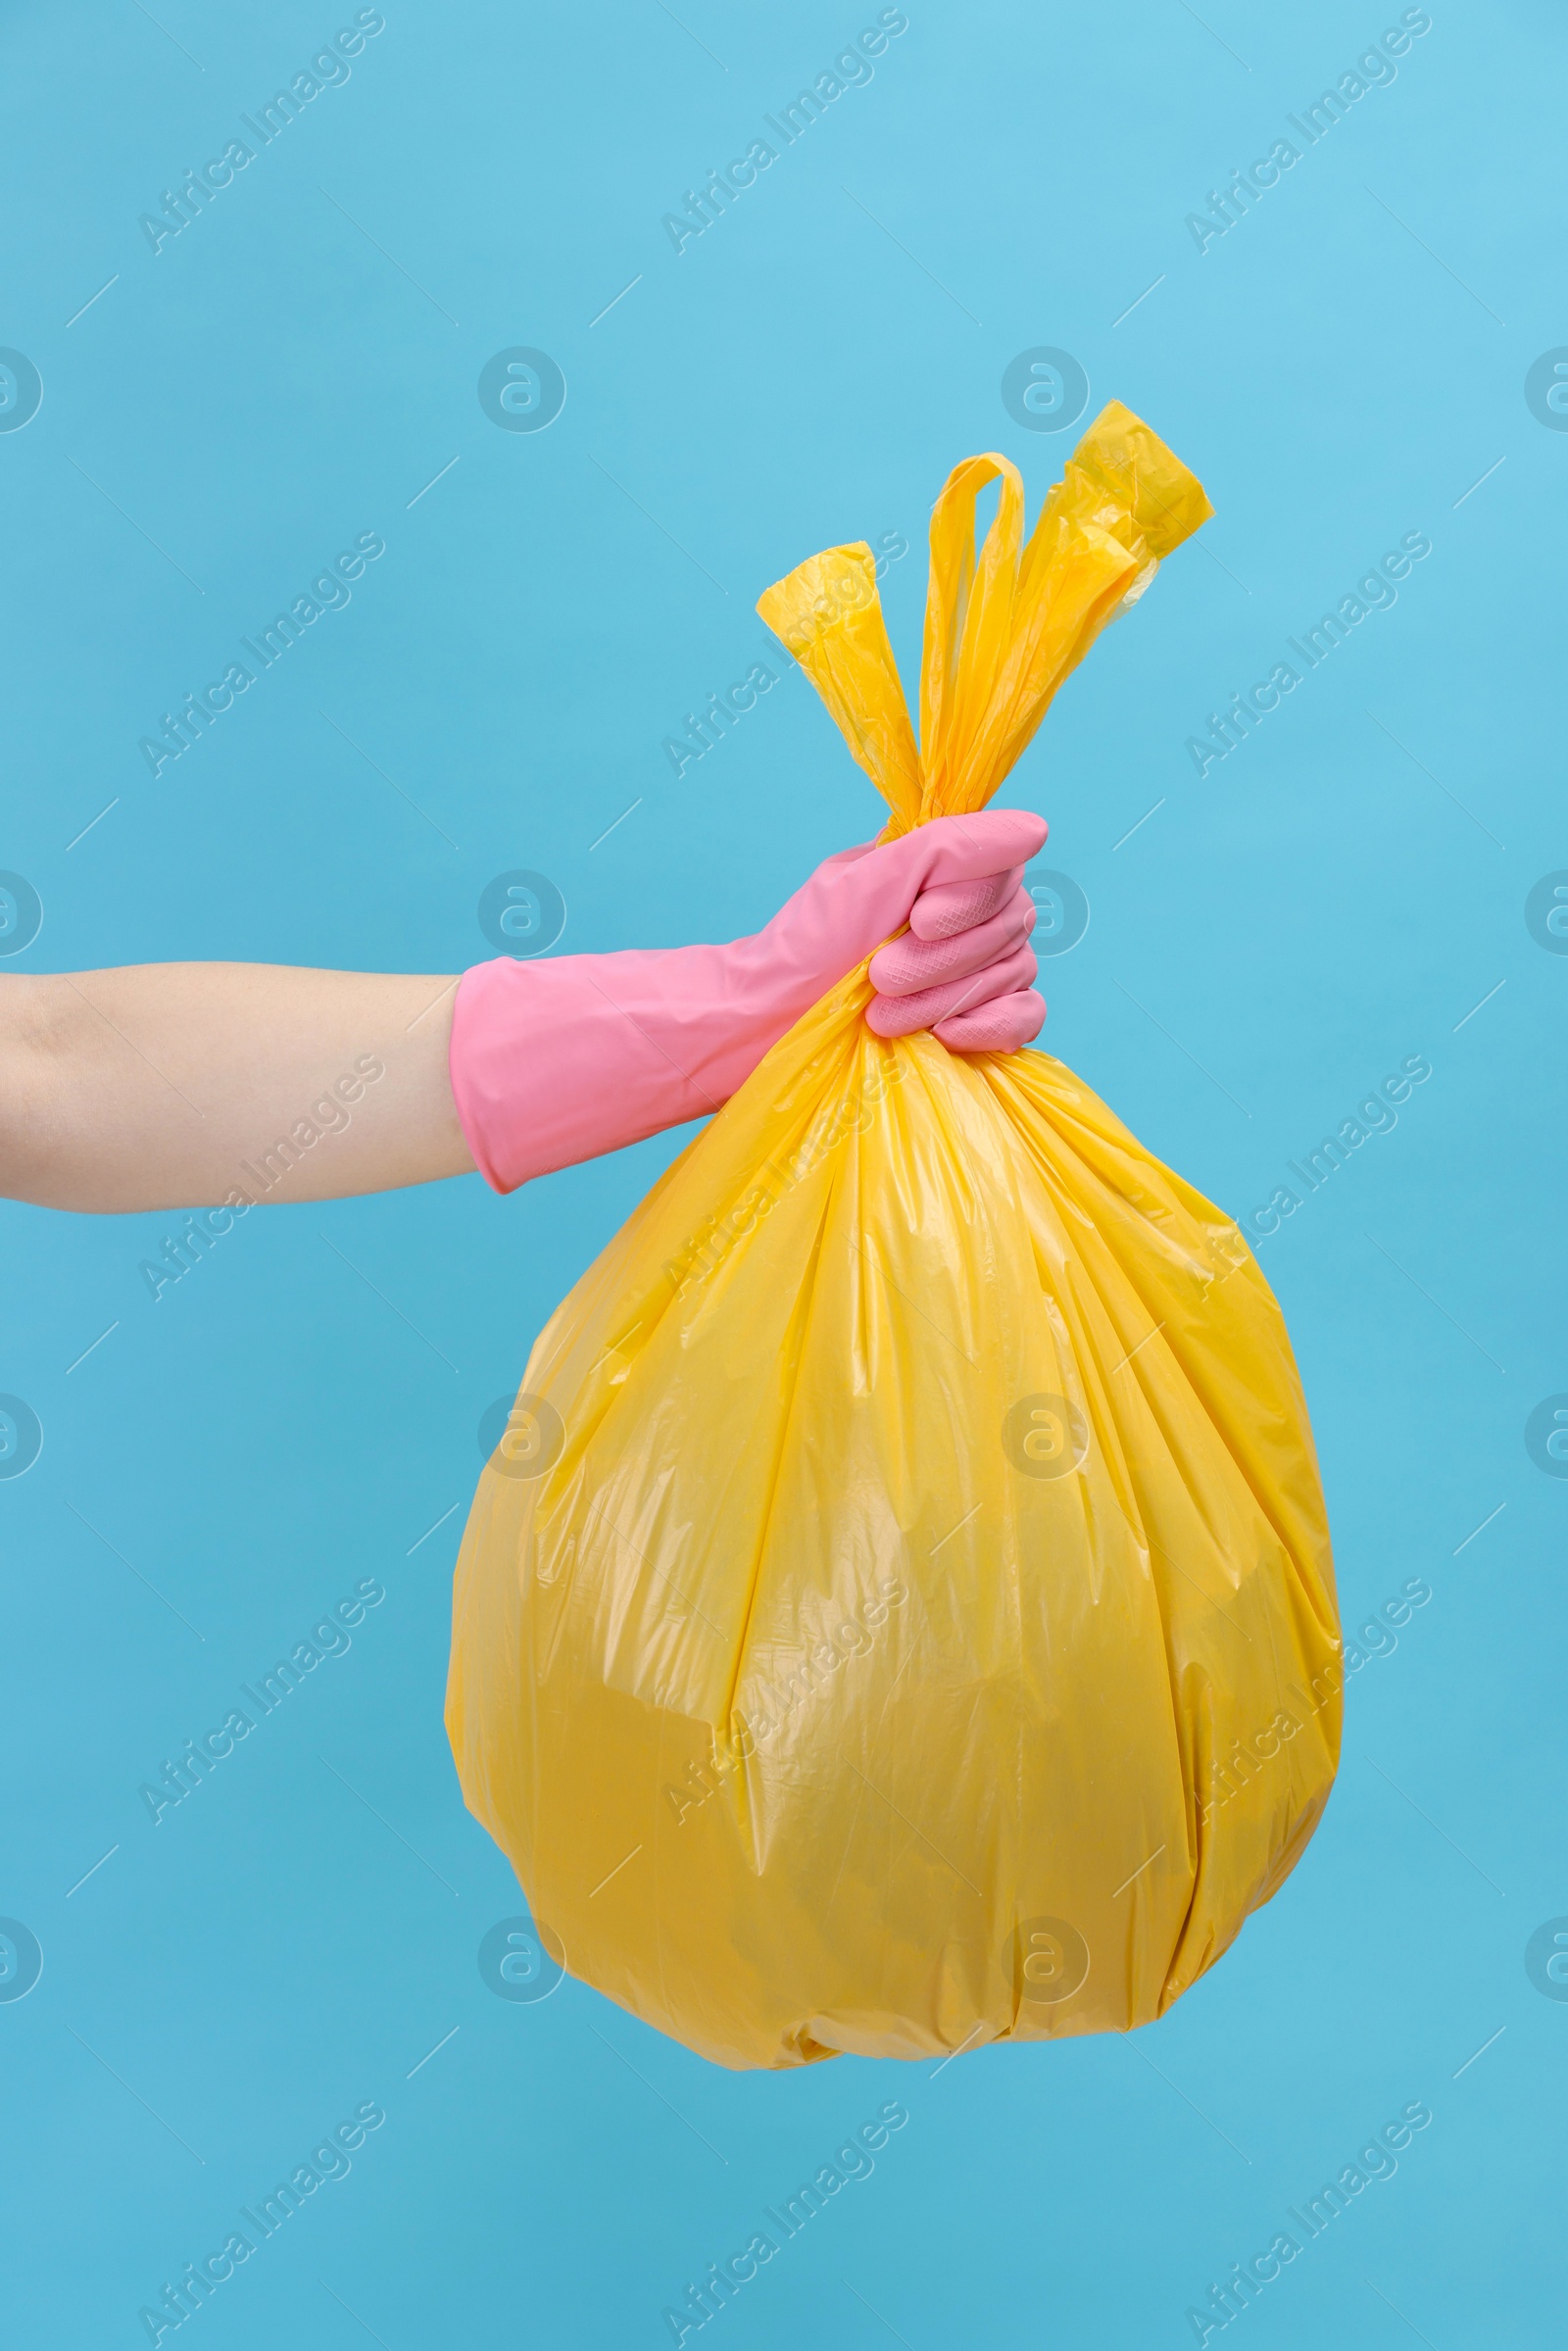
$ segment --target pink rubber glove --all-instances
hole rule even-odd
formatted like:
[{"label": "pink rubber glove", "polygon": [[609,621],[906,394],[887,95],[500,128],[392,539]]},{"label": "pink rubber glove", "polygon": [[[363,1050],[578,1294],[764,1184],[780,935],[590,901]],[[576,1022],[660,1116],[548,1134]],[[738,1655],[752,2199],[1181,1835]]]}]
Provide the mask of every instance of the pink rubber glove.
[{"label": "pink rubber glove", "polygon": [[871,958],[868,975],[878,992],[866,1013],[867,1023],[880,1036],[895,1038],[928,1026],[950,1050],[972,1053],[1016,1050],[1037,1035],[1047,1007],[1032,988],[1038,965],[1028,942],[1038,914],[1016,869],[991,884],[946,883],[927,889],[910,909],[910,934],[890,943]]},{"label": "pink rubber glove", "polygon": [[1035,913],[1018,878],[1047,836],[1043,819],[1024,811],[995,810],[935,820],[884,846],[858,847],[825,861],[760,933],[725,945],[483,963],[464,974],[456,1000],[450,1055],[453,1094],[467,1144],[481,1172],[498,1192],[718,1109],[803,1013],[884,941],[910,922],[917,933],[876,956],[869,1021],[885,1037],[931,1025],[954,1051],[1011,1051],[1037,1033],[1046,1007],[1028,989],[1037,967],[1026,938]]}]

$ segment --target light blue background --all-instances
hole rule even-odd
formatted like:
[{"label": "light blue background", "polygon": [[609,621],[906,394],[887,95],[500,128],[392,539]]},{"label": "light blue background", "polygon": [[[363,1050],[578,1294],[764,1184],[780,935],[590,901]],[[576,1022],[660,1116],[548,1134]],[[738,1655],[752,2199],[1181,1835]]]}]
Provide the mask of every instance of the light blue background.
[{"label": "light blue background", "polygon": [[[568,12],[398,0],[353,69],[155,258],[136,220],[301,67],[352,9],[13,2],[4,12],[0,194],[9,227],[0,337],[42,370],[42,410],[0,443],[7,688],[1,858],[41,892],[44,929],[10,970],[206,956],[440,971],[482,958],[478,892],[509,866],[550,874],[568,906],[564,952],[729,936],[760,923],[821,857],[876,827],[875,799],[797,676],[676,783],[660,741],[767,649],[755,596],[819,546],[899,529],[913,543],[883,592],[912,680],[929,502],[957,458],[995,447],[1023,465],[1033,510],[1075,438],[1020,430],[998,389],[1020,349],[1064,346],[1200,471],[1217,516],[1069,683],[1004,796],[1041,809],[1094,914],[1082,945],[1045,969],[1050,1044],[1189,1179],[1243,1215],[1405,1054],[1434,1066],[1398,1118],[1260,1249],[1293,1330],[1320,1444],[1348,1624],[1419,1574],[1434,1598],[1349,1689],[1345,1769],[1320,1834],[1280,1896],[1166,2020],[1133,2037],[749,2079],[714,2071],[569,1981],[542,2006],[493,1998],[474,1964],[484,1931],[522,1906],[508,1866],[463,1810],[441,1728],[449,1582],[485,1405],[515,1385],[536,1328],[682,1140],[672,1136],[498,1201],[478,1182],[251,1217],[155,1306],[136,1270],[176,1220],[7,1208],[1,1381],[43,1419],[42,1458],[0,1492],[7,1811],[0,1905],[42,1940],[42,1981],[1,2013],[10,2333],[37,2349],[145,2341],[135,2314],[364,2099],[387,2123],[200,2317],[217,2345],[659,2344],[662,2311],[893,2094],[910,2125],[714,2323],[728,2347],[1191,2342],[1184,2314],[1409,2100],[1434,2124],[1239,2321],[1252,2349],[1560,2339],[1567,2013],[1526,1979],[1527,1936],[1568,1907],[1562,1784],[1563,1484],[1526,1456],[1526,1415],[1568,1381],[1561,1335],[1562,1003],[1568,968],[1525,930],[1529,887],[1567,859],[1560,688],[1567,441],[1525,407],[1527,366],[1562,342],[1564,23],[1546,4],[1434,0],[1432,31],[1232,231],[1200,254],[1183,220],[1398,17],[1362,4],[911,5],[909,30],[710,230],[676,257],[660,218],[823,68],[874,10],[631,0]],[[364,529],[388,547],[338,612],[154,783],[136,741]],[[195,1796],[153,1828],[135,1790],[364,1576],[387,1600]],[[1434,553],[1244,747],[1199,781],[1183,742],[1410,529]],[[485,360],[517,343],[554,355],[569,394],[547,432],[500,432],[475,397]]]}]

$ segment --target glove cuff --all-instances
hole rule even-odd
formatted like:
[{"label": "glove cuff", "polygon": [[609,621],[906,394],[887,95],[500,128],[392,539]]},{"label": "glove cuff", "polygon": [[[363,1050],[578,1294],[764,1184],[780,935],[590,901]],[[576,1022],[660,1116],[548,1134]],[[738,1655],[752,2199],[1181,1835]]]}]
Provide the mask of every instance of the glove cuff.
[{"label": "glove cuff", "polygon": [[473,967],[462,977],[455,1003],[450,1056],[451,1091],[475,1165],[498,1193],[719,1109],[775,1039],[742,957],[728,947],[698,947],[519,961],[505,957]]}]

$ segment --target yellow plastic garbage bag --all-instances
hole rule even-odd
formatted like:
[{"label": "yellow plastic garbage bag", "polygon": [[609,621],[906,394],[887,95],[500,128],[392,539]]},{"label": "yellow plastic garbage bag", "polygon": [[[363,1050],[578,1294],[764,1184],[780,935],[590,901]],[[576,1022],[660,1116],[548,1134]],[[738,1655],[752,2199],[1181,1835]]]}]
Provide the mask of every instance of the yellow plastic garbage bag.
[{"label": "yellow plastic garbage bag", "polygon": [[[481,1477],[458,1564],[447,1725],[467,1804],[513,1860],[544,1941],[570,1973],[722,2065],[785,2067],[843,2051],[914,2059],[1013,2039],[1126,2029],[1160,2015],[1221,1953],[1298,1860],[1325,1803],[1339,1748],[1339,1639],[1325,1512],[1305,1408],[1280,1310],[1234,1223],[1154,1159],[1081,1081],[1047,1053],[955,1057],[927,1033],[886,1043],[867,1030],[864,965],[806,1015],[667,1171],[539,1336],[506,1439]],[[1114,403],[1094,422],[1025,544],[1020,475],[996,455],[959,465],[934,510],[917,750],[863,544],[828,550],[768,591],[759,608],[807,671],[893,812],[889,832],[984,806],[1027,743],[1059,682],[1209,510],[1199,483],[1140,420]],[[975,496],[1000,474],[1000,507],[976,561]]]}]

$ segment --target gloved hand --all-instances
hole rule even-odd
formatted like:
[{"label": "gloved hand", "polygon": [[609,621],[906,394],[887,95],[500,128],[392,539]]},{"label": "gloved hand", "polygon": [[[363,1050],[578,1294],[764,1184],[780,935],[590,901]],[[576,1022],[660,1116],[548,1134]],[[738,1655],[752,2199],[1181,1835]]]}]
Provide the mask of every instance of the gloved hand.
[{"label": "gloved hand", "polygon": [[1015,1051],[1038,1034],[1047,1006],[1031,986],[1039,967],[1028,942],[1036,921],[1036,908],[1015,868],[985,883],[950,882],[925,889],[910,910],[910,934],[889,943],[871,959],[868,976],[878,992],[866,1013],[873,1032],[889,1039],[928,1027],[951,1051],[971,1053]]},{"label": "gloved hand", "polygon": [[878,993],[866,1016],[877,1034],[893,1037],[929,1025],[953,1051],[1012,1051],[1038,1032],[1046,1006],[1028,988],[1037,967],[1026,941],[1035,915],[1019,877],[1046,838],[1045,821],[1025,811],[994,810],[932,821],[888,844],[858,847],[825,861],[760,933],[730,944],[520,961],[505,957],[471,968],[459,983],[449,1059],[454,1100],[474,1163],[498,1192],[718,1109],[805,1010],[907,922],[915,934],[883,949],[870,968]]}]

